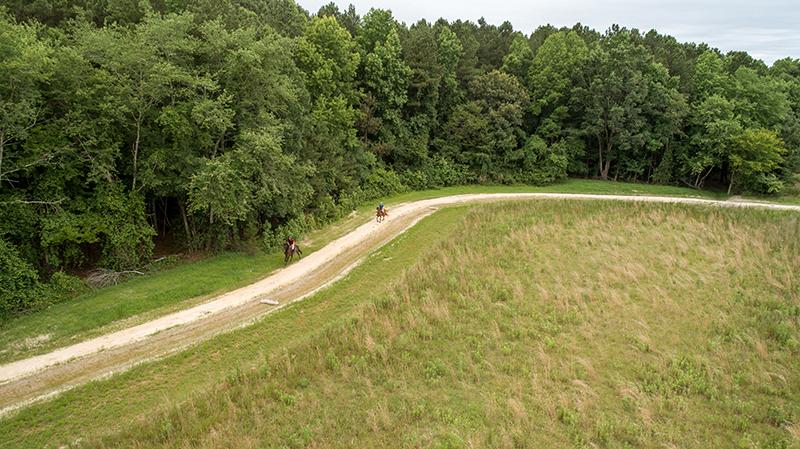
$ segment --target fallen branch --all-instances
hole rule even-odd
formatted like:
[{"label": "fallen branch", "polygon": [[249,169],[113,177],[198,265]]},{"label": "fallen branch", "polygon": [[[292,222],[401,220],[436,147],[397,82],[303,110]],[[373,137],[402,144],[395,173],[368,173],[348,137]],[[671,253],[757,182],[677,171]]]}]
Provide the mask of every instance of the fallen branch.
[{"label": "fallen branch", "polygon": [[126,279],[131,275],[144,275],[143,271],[133,270],[116,271],[104,268],[99,268],[90,272],[86,278],[87,282],[94,287],[105,287],[118,284],[120,282]]}]

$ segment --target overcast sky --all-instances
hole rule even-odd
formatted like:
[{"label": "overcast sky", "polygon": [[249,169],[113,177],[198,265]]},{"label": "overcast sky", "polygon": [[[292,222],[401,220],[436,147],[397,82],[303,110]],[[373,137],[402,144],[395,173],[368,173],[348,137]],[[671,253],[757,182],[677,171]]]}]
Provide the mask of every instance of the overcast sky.
[{"label": "overcast sky", "polygon": [[[441,17],[449,20],[462,19],[478,20],[481,16],[494,25],[509,19],[515,29],[528,34],[541,25],[549,23],[556,26],[570,26],[580,22],[602,32],[615,23],[645,31],[653,28],[662,33],[675,36],[679,41],[704,42],[723,51],[743,50],[769,64],[785,56],[800,57],[800,0],[665,0],[657,1],[615,0],[611,1],[579,0],[543,1],[539,0],[345,0],[336,2],[342,10],[350,3],[355,5],[359,14],[363,16],[371,7],[390,9],[398,20],[411,24],[421,18],[433,21]],[[331,0],[297,0],[300,5],[313,13]]]}]

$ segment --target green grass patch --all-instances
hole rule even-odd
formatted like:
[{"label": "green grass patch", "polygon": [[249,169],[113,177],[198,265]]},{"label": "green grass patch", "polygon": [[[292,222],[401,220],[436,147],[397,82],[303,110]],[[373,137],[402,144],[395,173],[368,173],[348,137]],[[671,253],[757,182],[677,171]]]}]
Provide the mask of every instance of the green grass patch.
[{"label": "green grass patch", "polygon": [[373,255],[343,281],[305,301],[249,327],[213,339],[174,356],[74,390],[46,403],[38,404],[0,422],[0,434],[13,436],[4,447],[35,447],[74,443],[79,447],[410,447],[435,448],[486,447],[796,447],[800,441],[800,375],[795,364],[800,352],[800,234],[799,214],[757,210],[725,210],[675,205],[564,201],[531,202],[445,209]]}]

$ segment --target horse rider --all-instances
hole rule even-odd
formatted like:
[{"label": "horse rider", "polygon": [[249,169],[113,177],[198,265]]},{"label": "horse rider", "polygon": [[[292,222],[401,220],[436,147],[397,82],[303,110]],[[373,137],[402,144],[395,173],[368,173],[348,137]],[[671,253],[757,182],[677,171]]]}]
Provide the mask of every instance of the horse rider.
[{"label": "horse rider", "polygon": [[380,202],[379,207],[378,205],[378,209],[380,212],[384,212],[384,209],[385,207],[383,202]]},{"label": "horse rider", "polygon": [[288,236],[287,240],[287,244],[290,249],[290,250],[294,251],[296,242],[293,236]]}]

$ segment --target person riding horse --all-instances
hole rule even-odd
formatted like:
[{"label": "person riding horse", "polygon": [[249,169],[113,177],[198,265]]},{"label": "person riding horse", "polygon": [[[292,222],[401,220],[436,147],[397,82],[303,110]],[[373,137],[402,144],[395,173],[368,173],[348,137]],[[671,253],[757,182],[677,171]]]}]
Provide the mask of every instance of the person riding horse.
[{"label": "person riding horse", "polygon": [[285,264],[292,260],[295,254],[298,254],[299,259],[303,253],[300,248],[296,243],[296,241],[293,236],[288,236],[285,245],[284,243]]},{"label": "person riding horse", "polygon": [[379,222],[383,221],[383,218],[387,216],[388,214],[382,201],[376,208],[376,220]]}]

